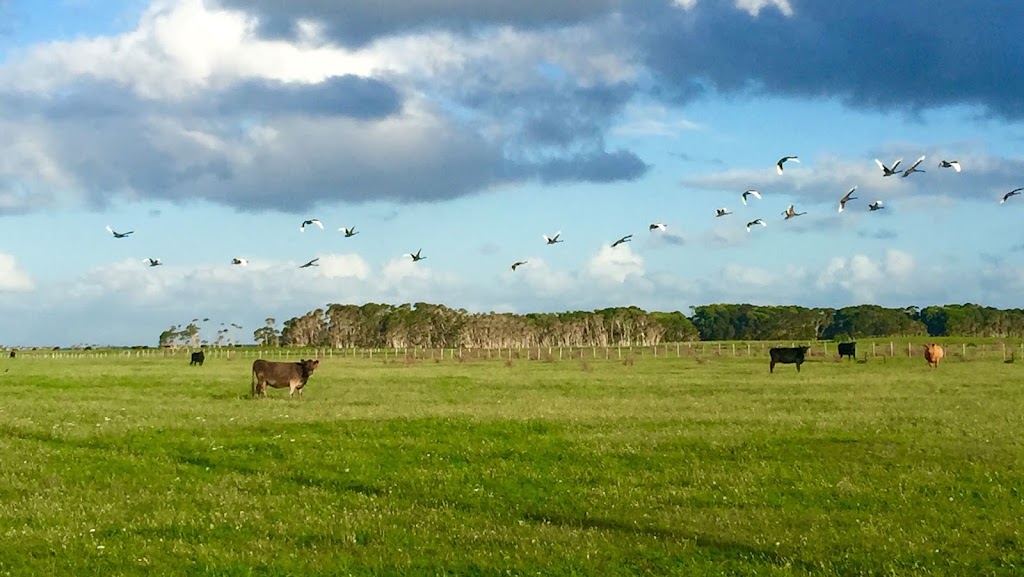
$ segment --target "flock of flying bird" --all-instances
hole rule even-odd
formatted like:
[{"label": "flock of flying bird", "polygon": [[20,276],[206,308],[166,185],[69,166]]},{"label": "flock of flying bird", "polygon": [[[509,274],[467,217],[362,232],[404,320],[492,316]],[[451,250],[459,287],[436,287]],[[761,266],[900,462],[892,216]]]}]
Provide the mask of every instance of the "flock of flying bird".
[{"label": "flock of flying bird", "polygon": [[[919,167],[926,157],[922,155],[909,167],[902,170],[898,169],[903,159],[896,159],[891,166],[887,166],[877,158],[873,160],[882,172],[883,178],[899,174],[903,179],[916,172],[927,172]],[[838,212],[842,213],[850,201],[859,199],[852,194],[859,188],[855,185],[838,202]],[[776,170],[779,175],[784,175],[784,164],[788,162],[800,163],[797,155],[781,157],[776,164]],[[941,160],[938,164],[938,168],[952,168],[958,173],[962,171],[962,167],[958,160]],[[748,205],[748,199],[752,197],[761,200],[761,192],[755,189],[747,189],[741,195],[741,200],[744,205]],[[298,229],[303,233],[307,226],[316,226],[323,230],[324,224],[317,218],[312,218],[303,221]],[[551,236],[541,235],[548,246],[564,242],[560,231]],[[797,212],[791,203],[782,214],[786,220],[807,214],[805,212]],[[1010,197],[1024,193],[1024,186],[1005,193],[1000,200],[1000,204],[1005,203]],[[109,225],[105,228],[117,239],[126,238],[135,231],[117,232]],[[745,224],[747,232],[757,225],[766,227],[767,223],[760,217]],[[342,227],[337,230],[344,233],[345,239],[359,234],[354,227]],[[886,208],[882,200],[876,200],[868,205],[869,212]],[[620,238],[611,244],[612,248],[632,241],[632,233]],[[426,259],[421,248],[414,253],[406,253],[415,262]],[[667,225],[663,223],[653,223],[649,225],[650,232],[667,230]],[[231,260],[232,265],[248,266],[248,259],[236,257]],[[722,217],[733,214],[728,208],[717,208],[715,216]],[[159,258],[148,258],[144,260],[152,267],[163,265]],[[315,258],[298,267],[306,268],[319,266],[318,262],[319,258]],[[529,262],[525,260],[514,262],[511,266],[512,272]]]}]

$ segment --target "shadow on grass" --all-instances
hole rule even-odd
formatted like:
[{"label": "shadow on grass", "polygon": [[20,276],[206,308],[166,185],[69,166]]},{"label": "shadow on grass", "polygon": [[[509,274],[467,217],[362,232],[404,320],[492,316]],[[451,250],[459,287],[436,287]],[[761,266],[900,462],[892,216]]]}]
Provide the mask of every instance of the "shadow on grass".
[{"label": "shadow on grass", "polygon": [[523,519],[530,522],[554,525],[574,529],[594,530],[652,537],[660,540],[689,541],[703,549],[713,558],[732,560],[739,558],[746,559],[759,559],[775,565],[791,564],[811,572],[815,567],[811,564],[784,555],[776,550],[754,546],[742,542],[680,529],[635,524],[614,519],[598,517],[571,518],[557,514],[547,514],[531,512],[523,515]]}]

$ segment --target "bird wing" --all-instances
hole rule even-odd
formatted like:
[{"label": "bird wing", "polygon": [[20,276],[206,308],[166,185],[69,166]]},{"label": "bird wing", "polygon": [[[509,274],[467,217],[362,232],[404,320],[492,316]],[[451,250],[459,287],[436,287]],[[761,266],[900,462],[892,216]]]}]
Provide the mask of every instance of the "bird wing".
[{"label": "bird wing", "polygon": [[111,226],[107,225],[106,228],[106,230],[112,234],[116,234],[114,230],[113,230]]},{"label": "bird wing", "polygon": [[949,164],[954,168],[954,170],[959,173],[963,169],[958,161],[954,161]]},{"label": "bird wing", "polygon": [[899,166],[902,161],[902,158],[898,159],[893,163],[891,170],[893,171],[896,171],[897,167]]},{"label": "bird wing", "polygon": [[915,162],[911,167],[911,169],[914,169],[926,158],[925,155],[921,155]]},{"label": "bird wing", "polygon": [[316,224],[319,228],[324,229],[324,227],[322,223],[317,219],[313,219],[311,222],[314,224]]}]

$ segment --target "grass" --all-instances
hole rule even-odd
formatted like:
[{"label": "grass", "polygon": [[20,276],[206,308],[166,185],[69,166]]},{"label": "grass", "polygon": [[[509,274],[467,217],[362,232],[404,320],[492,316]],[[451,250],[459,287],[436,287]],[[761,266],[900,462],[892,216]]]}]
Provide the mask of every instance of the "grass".
[{"label": "grass", "polygon": [[270,390],[270,400],[247,400],[251,359],[208,358],[205,367],[191,367],[180,357],[41,358],[28,355],[1,361],[0,450],[0,574],[359,575],[1016,575],[1024,572],[1024,395],[1019,364],[951,359],[934,371],[920,358],[891,358],[863,364],[814,359],[799,373],[789,364],[768,375],[767,358],[631,358],[632,363],[599,359],[554,361],[404,361],[334,357],[321,363],[301,400],[288,401],[286,391]]}]

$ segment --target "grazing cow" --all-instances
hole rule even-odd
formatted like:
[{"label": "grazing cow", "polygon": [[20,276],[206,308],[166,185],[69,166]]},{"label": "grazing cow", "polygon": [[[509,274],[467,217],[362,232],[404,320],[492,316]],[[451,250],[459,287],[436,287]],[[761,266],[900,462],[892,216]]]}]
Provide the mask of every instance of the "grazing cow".
[{"label": "grazing cow", "polygon": [[939,361],[943,358],[944,354],[943,348],[937,344],[932,343],[924,345],[924,355],[927,362],[933,368],[937,368]]},{"label": "grazing cow", "polygon": [[252,397],[260,396],[267,397],[266,390],[267,385],[276,388],[288,387],[290,398],[297,390],[301,398],[302,390],[307,381],[319,364],[319,360],[303,359],[298,362],[274,362],[258,359],[253,364],[253,378],[251,392]]},{"label": "grazing cow", "polygon": [[190,365],[194,365],[198,364],[198,365],[202,366],[205,360],[205,355],[203,351],[200,351],[191,353],[191,358]]},{"label": "grazing cow", "polygon": [[16,351],[12,349],[9,354],[9,358],[16,358]]},{"label": "grazing cow", "polygon": [[856,358],[856,342],[849,342],[845,343],[838,343],[838,354],[840,359],[844,356],[848,356],[851,360]]},{"label": "grazing cow", "polygon": [[800,347],[772,347],[769,352],[771,357],[770,366],[770,372],[773,372],[774,367],[777,363],[790,364],[795,364],[799,373],[801,364],[804,362],[806,354],[810,347],[808,346],[802,346]]}]

